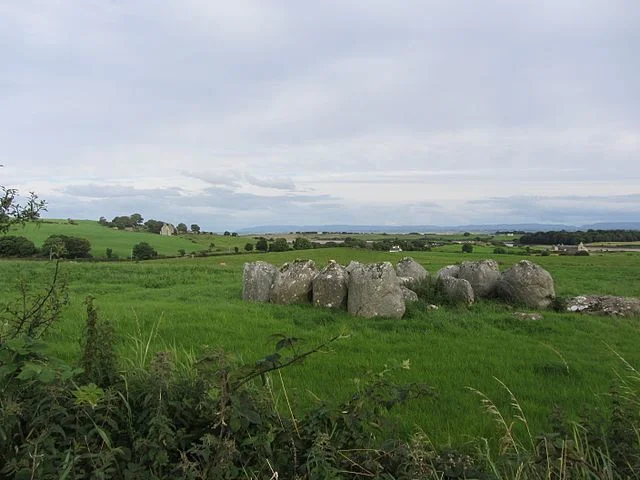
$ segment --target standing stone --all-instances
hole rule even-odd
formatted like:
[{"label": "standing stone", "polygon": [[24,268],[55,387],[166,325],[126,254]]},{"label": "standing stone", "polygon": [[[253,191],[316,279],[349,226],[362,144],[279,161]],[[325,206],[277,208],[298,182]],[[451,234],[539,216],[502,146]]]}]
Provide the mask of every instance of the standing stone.
[{"label": "standing stone", "polygon": [[462,263],[459,268],[458,278],[466,280],[471,284],[476,297],[489,297],[494,293],[497,286],[500,275],[498,264],[495,260],[483,260],[474,262],[468,261]]},{"label": "standing stone", "polygon": [[353,262],[349,265],[348,296],[348,310],[350,314],[366,318],[381,317],[401,318],[405,311],[405,303],[397,276],[391,262],[385,262],[374,264],[359,264]]},{"label": "standing stone", "polygon": [[409,257],[405,257],[396,265],[396,273],[398,277],[402,279],[400,284],[410,287],[428,278],[429,274],[427,270],[420,264],[411,258]]},{"label": "standing stone", "polygon": [[474,291],[471,285],[467,280],[461,279],[446,275],[440,275],[437,280],[437,287],[450,304],[463,304],[468,306],[473,304],[475,300],[475,296]]},{"label": "standing stone", "polygon": [[437,279],[443,276],[448,276],[456,278],[458,278],[460,267],[459,265],[449,265],[442,268],[437,272],[436,279]]},{"label": "standing stone", "polygon": [[348,274],[345,268],[333,260],[331,260],[326,267],[317,274],[313,281],[313,305],[318,307],[341,308],[346,308],[347,304],[347,294]]},{"label": "standing stone", "polygon": [[317,272],[315,264],[312,260],[296,260],[291,263],[285,263],[280,269],[271,288],[270,297],[270,302],[278,304],[310,303],[312,295],[312,284]]},{"label": "standing stone", "polygon": [[417,302],[419,299],[417,293],[404,286],[401,286],[401,289],[404,301],[405,301],[405,306],[408,302],[409,303]]},{"label": "standing stone", "polygon": [[504,271],[500,277],[497,290],[500,297],[510,302],[527,306],[533,308],[545,308],[549,307],[555,298],[554,282],[549,272],[533,262],[526,260],[522,260],[510,268]]},{"label": "standing stone", "polygon": [[243,300],[247,301],[262,302],[268,302],[270,297],[270,290],[279,271],[275,266],[263,261],[258,261],[244,264],[243,273]]}]

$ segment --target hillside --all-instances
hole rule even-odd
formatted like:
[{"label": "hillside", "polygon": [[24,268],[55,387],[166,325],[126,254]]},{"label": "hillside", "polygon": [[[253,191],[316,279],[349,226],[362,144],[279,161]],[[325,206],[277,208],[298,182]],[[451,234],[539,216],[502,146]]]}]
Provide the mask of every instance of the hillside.
[{"label": "hillside", "polygon": [[212,242],[211,251],[222,253],[232,251],[236,246],[241,250],[248,241],[254,241],[245,237],[235,237],[212,234],[187,234],[175,236],[162,236],[146,232],[137,232],[118,230],[102,226],[97,221],[85,220],[73,220],[72,224],[68,220],[54,219],[45,219],[39,224],[29,224],[24,227],[13,228],[10,234],[25,236],[36,244],[39,248],[48,236],[58,234],[85,238],[90,241],[92,246],[91,253],[95,258],[104,257],[107,248],[112,248],[113,254],[121,258],[126,258],[130,256],[132,247],[139,242],[148,242],[160,255],[175,256],[182,249],[188,254],[203,250],[209,250]]}]

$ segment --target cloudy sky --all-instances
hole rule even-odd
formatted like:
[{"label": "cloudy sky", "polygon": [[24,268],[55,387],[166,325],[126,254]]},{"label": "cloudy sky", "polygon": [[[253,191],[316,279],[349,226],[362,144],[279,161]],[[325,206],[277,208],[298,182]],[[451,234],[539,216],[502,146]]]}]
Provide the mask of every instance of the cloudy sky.
[{"label": "cloudy sky", "polygon": [[640,220],[640,9],[639,0],[318,0],[0,0],[0,165],[0,184],[38,193],[49,202],[49,217],[94,219],[138,212],[146,218],[198,224],[213,231],[267,224],[454,224],[524,222],[573,223]]}]

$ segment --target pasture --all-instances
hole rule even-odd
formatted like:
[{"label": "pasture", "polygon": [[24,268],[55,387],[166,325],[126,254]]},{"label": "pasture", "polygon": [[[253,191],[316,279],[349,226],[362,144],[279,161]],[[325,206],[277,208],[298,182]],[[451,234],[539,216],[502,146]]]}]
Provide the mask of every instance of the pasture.
[{"label": "pasture", "polygon": [[141,242],[147,242],[162,256],[177,256],[181,248],[187,255],[203,250],[210,250],[211,252],[230,253],[236,246],[242,251],[244,246],[248,241],[256,242],[248,237],[236,237],[213,234],[186,234],[175,236],[163,236],[142,231],[123,231],[103,226],[96,221],[86,220],[73,220],[73,224],[66,220],[48,219],[44,222],[12,228],[11,234],[24,236],[30,239],[37,247],[41,246],[45,239],[51,235],[64,235],[85,238],[91,242],[91,255],[96,258],[104,258],[107,247],[111,249],[118,258],[129,258],[134,245]]},{"label": "pasture", "polygon": [[[300,365],[272,374],[275,385],[282,394],[285,388],[296,412],[321,399],[333,403],[347,398],[368,376],[379,373],[410,360],[410,369],[392,373],[398,382],[423,382],[435,388],[437,396],[411,402],[396,411],[405,430],[401,435],[421,428],[435,443],[461,445],[473,436],[494,437],[493,421],[481,411],[480,399],[466,388],[471,387],[483,392],[507,413],[510,398],[495,379],[504,382],[519,399],[534,433],[546,428],[554,405],[576,420],[586,407],[603,404],[617,372],[624,374],[624,368],[614,350],[633,365],[640,366],[640,319],[595,317],[547,311],[540,322],[516,320],[510,307],[493,301],[482,301],[470,308],[446,308],[427,310],[425,302],[411,305],[402,320],[352,318],[346,313],[310,307],[244,303],[241,299],[243,262],[261,259],[278,265],[298,257],[311,258],[322,268],[331,258],[345,265],[351,260],[370,262],[387,260],[396,263],[403,254],[344,248],[335,248],[279,253],[230,255],[221,257],[168,259],[144,262],[63,262],[62,269],[70,283],[71,303],[59,324],[46,337],[53,354],[64,359],[76,359],[80,351],[79,342],[85,319],[83,298],[93,294],[101,317],[111,320],[117,329],[121,358],[133,358],[137,341],[150,339],[150,351],[171,350],[185,358],[202,351],[204,345],[218,346],[249,363],[273,352],[272,334],[280,333],[304,339],[309,348],[341,332],[349,337],[332,345],[331,351],[313,355]],[[552,272],[559,296],[595,293],[640,296],[640,253],[618,253],[580,257],[526,257]],[[503,269],[523,258],[516,255],[492,255],[485,251],[465,255],[455,252],[407,252],[433,274],[441,267],[464,260],[495,258]],[[24,275],[35,283],[45,283],[53,267],[51,262],[1,261],[3,279],[17,279]],[[1,298],[10,299],[17,292],[14,282],[6,281],[0,287]]]}]

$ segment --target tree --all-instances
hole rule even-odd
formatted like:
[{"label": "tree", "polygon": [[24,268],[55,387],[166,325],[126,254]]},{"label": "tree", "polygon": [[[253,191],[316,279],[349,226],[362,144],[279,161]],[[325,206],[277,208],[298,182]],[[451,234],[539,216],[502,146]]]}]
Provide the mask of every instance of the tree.
[{"label": "tree", "polygon": [[229,236],[232,234],[228,231],[225,231],[223,235],[225,236]]},{"label": "tree", "polygon": [[289,246],[287,241],[286,238],[276,238],[273,243],[272,242],[269,246],[269,251],[272,252],[282,252],[287,251],[289,250]]},{"label": "tree", "polygon": [[231,235],[233,237],[237,237],[238,235],[238,233],[236,232],[232,232]]},{"label": "tree", "polygon": [[196,224],[192,224],[191,227],[190,226],[192,232],[197,234],[200,233],[200,226]]},{"label": "tree", "polygon": [[111,259],[113,258],[113,249],[111,248],[106,248],[106,258]]},{"label": "tree", "polygon": [[103,216],[101,216],[98,221],[99,224],[103,226],[108,226],[109,224],[108,220]]},{"label": "tree", "polygon": [[463,253],[472,253],[473,251],[473,246],[470,244],[467,243],[462,245],[462,249],[461,249]]},{"label": "tree", "polygon": [[296,250],[301,250],[312,249],[313,247],[311,241],[305,238],[301,237],[297,237],[293,242],[293,249]]},{"label": "tree", "polygon": [[187,225],[183,223],[179,223],[176,227],[178,233],[187,233]]},{"label": "tree", "polygon": [[0,239],[0,257],[25,257],[33,255],[37,252],[37,250],[33,242],[26,238],[21,236],[2,236]]},{"label": "tree", "polygon": [[19,224],[23,225],[28,222],[38,221],[41,212],[46,211],[46,202],[38,199],[38,196],[31,192],[24,206],[16,202],[16,198],[18,194],[18,190],[0,186],[0,234],[6,234],[13,225]]},{"label": "tree", "polygon": [[149,243],[145,242],[141,242],[133,246],[132,255],[133,259],[140,260],[147,260],[152,258],[158,255],[158,254]]},{"label": "tree", "polygon": [[42,249],[42,255],[52,257],[72,259],[77,258],[87,258],[91,257],[90,253],[91,247],[89,240],[83,238],[56,234],[50,236],[44,241]]},{"label": "tree", "polygon": [[235,246],[234,249],[234,251],[236,254],[239,253],[239,247]]},{"label": "tree", "polygon": [[253,243],[249,242],[245,244],[244,249],[245,251],[250,252],[254,250],[254,246]]},{"label": "tree", "polygon": [[112,220],[111,224],[121,230],[123,230],[127,228],[132,228],[136,226],[131,217],[127,216],[117,216]]},{"label": "tree", "polygon": [[137,226],[142,225],[143,219],[142,215],[138,214],[140,213],[135,213],[130,216],[130,217],[132,224],[132,226]]},{"label": "tree", "polygon": [[256,250],[264,252],[268,252],[269,246],[266,238],[262,237],[260,237],[256,243],[255,248]]},{"label": "tree", "polygon": [[164,222],[152,219],[148,219],[144,224],[144,225],[148,232],[159,234],[164,223]]}]

